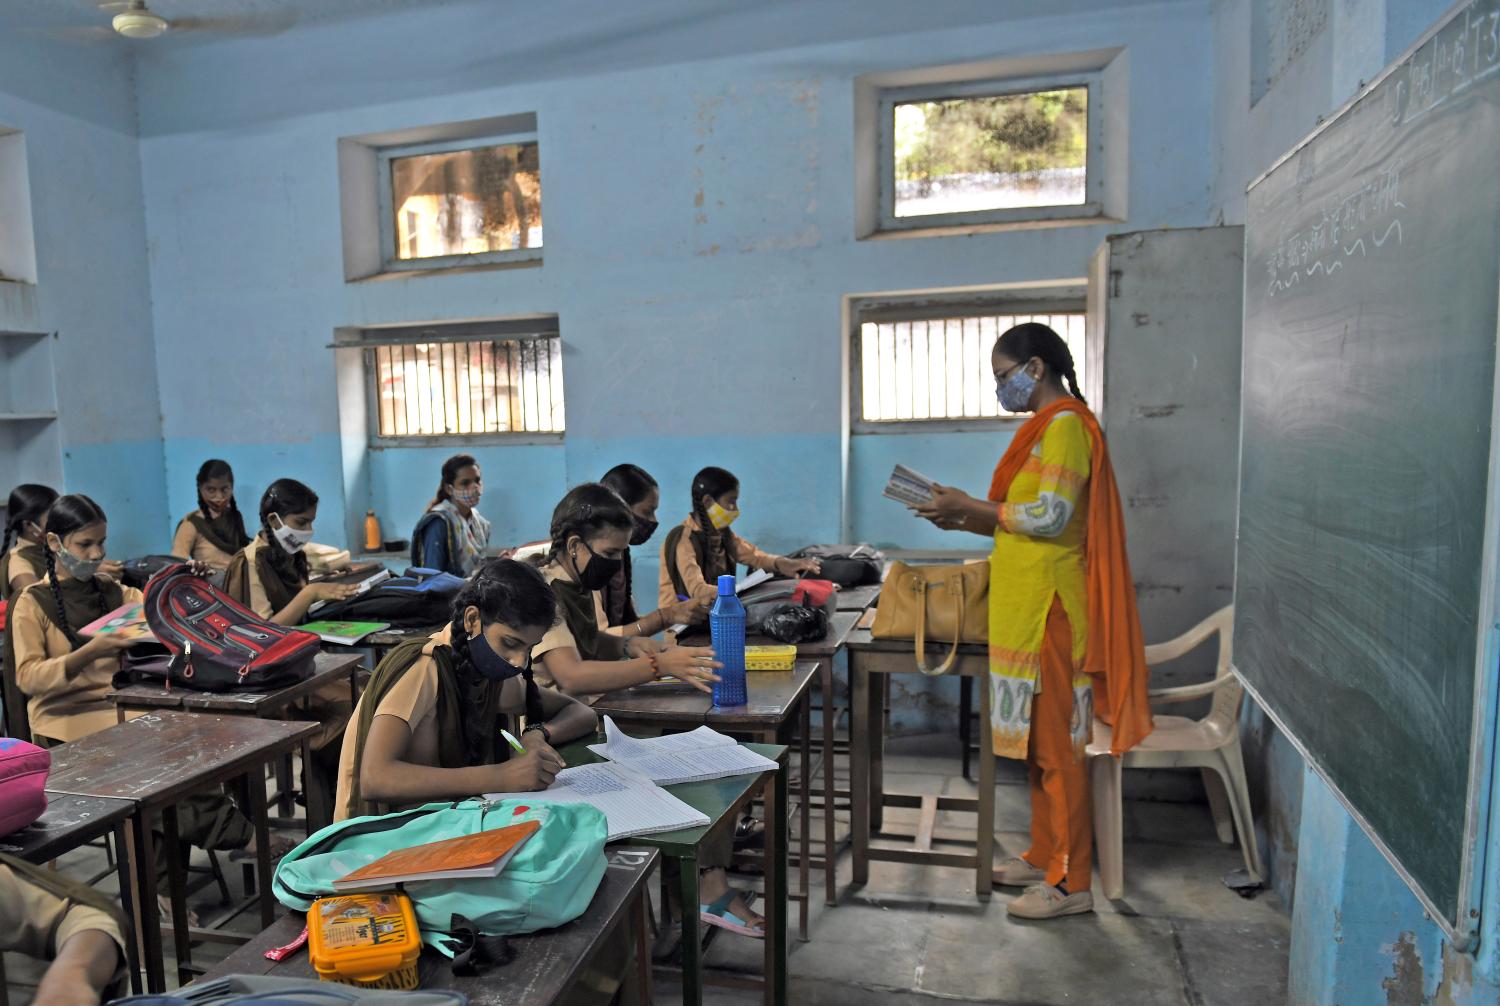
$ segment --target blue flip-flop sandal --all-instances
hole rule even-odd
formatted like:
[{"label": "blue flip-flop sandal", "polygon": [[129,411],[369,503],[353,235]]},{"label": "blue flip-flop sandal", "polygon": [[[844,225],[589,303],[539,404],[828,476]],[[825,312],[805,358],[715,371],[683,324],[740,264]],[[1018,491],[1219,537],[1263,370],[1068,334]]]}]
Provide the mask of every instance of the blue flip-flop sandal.
[{"label": "blue flip-flop sandal", "polygon": [[700,919],[703,923],[721,928],[739,935],[757,939],[764,939],[764,930],[751,927],[747,922],[730,912],[728,907],[739,892],[731,889],[710,904],[700,904]]}]

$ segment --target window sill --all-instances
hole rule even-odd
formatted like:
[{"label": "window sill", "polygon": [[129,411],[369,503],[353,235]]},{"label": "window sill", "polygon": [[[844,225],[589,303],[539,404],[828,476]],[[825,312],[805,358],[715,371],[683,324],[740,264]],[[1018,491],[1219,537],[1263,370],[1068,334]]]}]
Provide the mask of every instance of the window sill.
[{"label": "window sill", "polygon": [[991,419],[898,421],[886,423],[857,422],[851,426],[851,436],[890,435],[942,435],[960,433],[985,433],[1014,431],[1030,419],[1030,415]]},{"label": "window sill", "polygon": [[347,278],[346,283],[356,283],[481,272],[518,269],[539,268],[544,264],[540,254],[533,258],[486,262],[461,262],[453,264],[429,264],[410,267],[388,268],[372,274]]},{"label": "window sill", "polygon": [[957,223],[880,229],[868,234],[858,235],[858,240],[876,241],[915,238],[969,236],[978,234],[1125,223],[1124,218],[1107,216],[1102,211],[1062,217],[1004,221]]},{"label": "window sill", "polygon": [[531,433],[412,436],[391,438],[371,437],[368,450],[375,451],[408,448],[454,447],[466,448],[510,446],[559,445],[564,443],[565,433],[535,432]]}]

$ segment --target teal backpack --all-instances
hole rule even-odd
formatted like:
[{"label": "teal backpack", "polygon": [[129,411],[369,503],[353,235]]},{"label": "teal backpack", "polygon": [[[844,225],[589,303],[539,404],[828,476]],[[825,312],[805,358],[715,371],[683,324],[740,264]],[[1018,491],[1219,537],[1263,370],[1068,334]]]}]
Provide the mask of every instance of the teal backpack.
[{"label": "teal backpack", "polygon": [[410,882],[401,887],[412,901],[425,944],[453,958],[454,930],[460,919],[482,937],[521,934],[560,926],[579,916],[589,905],[605,873],[607,824],[603,813],[590,805],[508,800],[497,802],[472,799],[459,802],[430,804],[393,814],[353,818],[332,824],[308,838],[280,861],[273,879],[273,892],[282,905],[305,912],[317,898],[334,894],[333,881],[393,851],[533,820],[541,822],[541,828],[523,845],[497,877]]}]

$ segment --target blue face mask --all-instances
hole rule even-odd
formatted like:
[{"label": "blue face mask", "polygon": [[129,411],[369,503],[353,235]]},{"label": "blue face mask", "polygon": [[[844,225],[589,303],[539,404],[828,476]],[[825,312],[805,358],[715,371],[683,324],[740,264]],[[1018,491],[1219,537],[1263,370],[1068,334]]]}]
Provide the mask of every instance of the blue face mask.
[{"label": "blue face mask", "polygon": [[522,673],[524,669],[511,663],[494,650],[481,632],[470,637],[467,642],[468,652],[473,663],[481,675],[491,681],[502,682]]},{"label": "blue face mask", "polygon": [[1030,375],[1024,364],[1016,373],[1003,383],[997,385],[997,398],[1002,408],[1009,412],[1024,412],[1028,410],[1031,397],[1038,383],[1038,379]]}]

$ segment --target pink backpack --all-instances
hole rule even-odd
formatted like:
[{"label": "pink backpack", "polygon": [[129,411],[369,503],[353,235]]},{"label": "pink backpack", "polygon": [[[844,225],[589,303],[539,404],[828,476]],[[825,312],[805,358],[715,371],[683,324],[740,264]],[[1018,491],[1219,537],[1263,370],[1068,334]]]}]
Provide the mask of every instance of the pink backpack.
[{"label": "pink backpack", "polygon": [[33,823],[47,810],[45,787],[50,768],[50,753],[36,745],[13,738],[0,737],[0,836],[9,835]]}]

